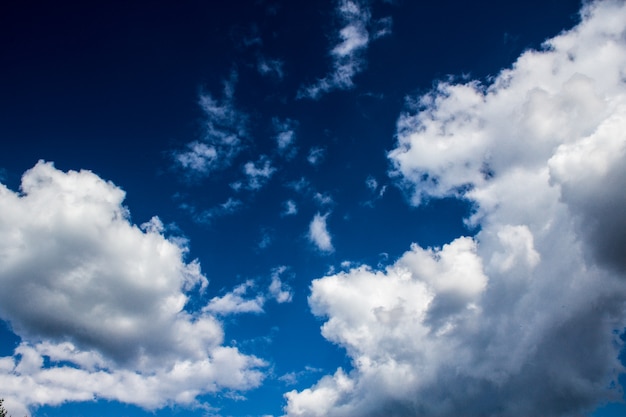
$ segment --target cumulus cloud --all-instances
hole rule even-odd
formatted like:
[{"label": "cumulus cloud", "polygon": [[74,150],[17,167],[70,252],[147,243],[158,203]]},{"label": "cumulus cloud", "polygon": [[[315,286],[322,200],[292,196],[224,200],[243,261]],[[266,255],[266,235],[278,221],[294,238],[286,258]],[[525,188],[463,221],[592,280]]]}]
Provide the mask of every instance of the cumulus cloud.
[{"label": "cumulus cloud", "polygon": [[265,300],[262,295],[257,295],[253,298],[244,298],[249,289],[254,287],[254,283],[251,279],[234,288],[233,290],[220,297],[213,297],[208,304],[203,310],[213,313],[223,315],[238,313],[262,313]]},{"label": "cumulus cloud", "polygon": [[290,302],[293,296],[293,292],[289,285],[288,285],[281,280],[281,276],[289,269],[285,266],[279,266],[272,271],[271,277],[271,281],[270,285],[268,289],[270,296],[274,298],[278,303],[283,303]]},{"label": "cumulus cloud", "polygon": [[367,1],[353,0],[339,0],[336,12],[343,25],[339,32],[338,42],[330,52],[332,63],[332,71],[323,78],[318,79],[316,83],[303,87],[298,91],[297,98],[318,99],[324,94],[334,90],[342,90],[349,89],[354,86],[353,77],[364,69],[366,62],[364,54],[371,40],[370,29],[374,32],[371,36],[375,39],[389,34],[391,30],[391,18],[383,18],[371,25],[371,13]]},{"label": "cumulus cloud", "polygon": [[7,321],[22,341],[12,356],[0,358],[0,384],[3,388],[3,396],[20,410],[44,404],[54,405],[70,400],[91,400],[97,397],[134,404],[151,409],[174,403],[193,405],[198,395],[224,390],[245,390],[259,385],[264,377],[259,368],[266,364],[254,356],[244,355],[235,348],[222,346],[224,336],[221,323],[210,314],[189,312],[184,309],[190,290],[204,291],[208,283],[197,261],[185,262],[184,239],[169,240],[162,235],[163,224],[157,217],[142,225],[143,230],[129,222],[129,212],[122,204],[125,194],[121,189],[88,171],[62,173],[50,163],[41,162],[23,175],[20,193],[15,192],[0,184],[0,283],[0,318]]},{"label": "cumulus cloud", "polygon": [[309,303],[314,314],[326,319],[321,331],[325,338],[345,348],[353,369],[339,369],[305,390],[286,393],[288,416],[459,416],[558,416],[586,414],[601,401],[622,398],[616,376],[624,370],[618,359],[625,319],[626,281],[624,255],[626,228],[624,217],[626,173],[626,3],[615,1],[588,3],[581,12],[581,24],[547,41],[541,50],[526,52],[488,84],[442,82],[430,93],[423,96],[398,120],[397,147],[389,153],[395,179],[406,189],[412,203],[418,205],[434,198],[457,197],[472,203],[475,210],[467,222],[480,231],[473,237],[460,237],[440,248],[422,248],[415,245],[394,263],[381,270],[363,266],[313,281]]},{"label": "cumulus cloud", "polygon": [[229,167],[234,159],[244,147],[243,141],[247,135],[247,116],[236,108],[234,102],[234,88],[237,77],[234,72],[230,79],[224,83],[223,98],[218,100],[208,93],[201,94],[199,104],[205,114],[204,129],[203,137],[186,145],[184,150],[174,151],[172,155],[176,165],[191,177],[206,177],[215,171]]},{"label": "cumulus cloud", "polygon": [[327,225],[326,221],[329,214],[322,215],[319,213],[317,213],[312,220],[309,226],[309,230],[308,235],[309,239],[320,251],[325,252],[333,252],[334,248],[331,241],[331,236],[327,229]]}]

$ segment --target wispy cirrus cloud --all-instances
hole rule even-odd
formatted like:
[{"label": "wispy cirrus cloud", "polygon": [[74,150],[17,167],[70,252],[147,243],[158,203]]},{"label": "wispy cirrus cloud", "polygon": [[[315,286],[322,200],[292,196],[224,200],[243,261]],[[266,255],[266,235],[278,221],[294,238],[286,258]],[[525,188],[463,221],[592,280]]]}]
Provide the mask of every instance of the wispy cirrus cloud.
[{"label": "wispy cirrus cloud", "polygon": [[275,79],[281,81],[284,77],[284,62],[279,59],[269,59],[260,55],[257,61],[257,71],[262,75],[267,77],[271,77]]},{"label": "wispy cirrus cloud", "polygon": [[209,93],[200,94],[199,103],[205,115],[205,119],[203,127],[203,137],[190,143],[182,150],[173,151],[172,155],[175,165],[191,178],[201,178],[209,176],[213,172],[229,167],[235,158],[245,146],[244,141],[247,135],[247,115],[236,108],[234,100],[234,91],[237,80],[237,75],[234,71],[229,80],[224,82],[223,96],[221,100],[217,100]]},{"label": "wispy cirrus cloud", "polygon": [[276,133],[275,138],[278,150],[279,153],[289,158],[295,156],[297,150],[294,146],[296,138],[296,129],[298,125],[297,121],[290,119],[286,119],[282,120],[277,118],[272,118],[272,124]]},{"label": "wispy cirrus cloud", "polygon": [[209,224],[219,217],[226,216],[234,213],[241,209],[244,205],[242,201],[233,197],[229,197],[226,201],[208,209],[199,209],[195,206],[187,203],[180,204],[180,208],[189,213],[195,222],[203,224]]},{"label": "wispy cirrus cloud", "polygon": [[267,156],[263,155],[255,162],[249,161],[244,165],[243,170],[247,180],[246,187],[250,190],[258,190],[265,185],[276,171],[276,168],[272,166],[270,159]]},{"label": "wispy cirrus cloud", "polygon": [[330,416],[469,416],[588,415],[599,402],[622,398],[617,377],[625,370],[618,358],[626,316],[623,308],[626,297],[626,221],[622,211],[626,204],[626,85],[623,78],[626,65],[626,3],[611,0],[585,3],[581,24],[547,41],[542,50],[524,52],[511,68],[503,70],[487,87],[473,80],[465,83],[443,82],[398,119],[397,146],[388,155],[394,167],[392,176],[405,189],[412,204],[419,205],[433,198],[462,198],[474,204],[475,212],[465,221],[479,228],[476,236],[462,236],[438,248],[423,248],[415,244],[395,262],[382,269],[362,266],[313,280],[309,302],[313,314],[325,319],[321,335],[346,349],[352,367],[324,376],[313,387],[287,393],[287,416],[321,415]]},{"label": "wispy cirrus cloud", "polygon": [[[366,63],[365,52],[372,39],[376,39],[391,33],[391,18],[387,17],[377,21],[372,26],[371,17],[371,12],[367,1],[353,0],[340,0],[337,5],[336,14],[343,24],[338,34],[338,43],[331,49],[330,54],[332,61],[332,68],[331,72],[311,85],[302,86],[297,93],[297,98],[319,99],[322,95],[334,90],[342,90],[349,89],[354,86],[353,77],[365,69]],[[373,33],[369,34],[372,29]]]}]

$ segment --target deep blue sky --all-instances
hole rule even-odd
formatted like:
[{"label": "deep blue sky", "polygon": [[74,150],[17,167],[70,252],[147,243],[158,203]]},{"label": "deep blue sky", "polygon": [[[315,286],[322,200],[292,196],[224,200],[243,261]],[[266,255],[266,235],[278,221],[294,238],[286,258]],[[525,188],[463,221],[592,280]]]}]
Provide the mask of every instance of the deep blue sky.
[{"label": "deep blue sky", "polygon": [[[258,1],[112,2],[13,2],[2,7],[0,26],[0,179],[11,191],[19,192],[22,175],[43,159],[62,172],[88,170],[124,191],[129,224],[141,225],[157,215],[165,226],[163,236],[186,238],[185,263],[197,259],[209,283],[206,291],[190,290],[184,312],[197,315],[216,297],[226,296],[250,281],[244,300],[262,296],[261,312],[211,311],[225,331],[223,344],[264,360],[262,383],[244,389],[220,387],[210,394],[200,386],[195,405],[171,398],[163,399],[165,407],[138,406],[94,389],[95,401],[66,401],[55,407],[54,401],[28,402],[19,389],[0,386],[0,397],[15,398],[16,407],[26,405],[34,416],[174,415],[275,416],[287,413],[284,392],[304,390],[341,367],[348,373],[357,363],[349,343],[323,336],[319,329],[334,312],[327,310],[317,318],[311,301],[311,281],[364,265],[381,271],[390,266],[415,244],[422,248],[440,248],[461,236],[476,236],[489,222],[468,223],[467,219],[479,210],[479,201],[458,191],[432,194],[418,205],[412,195],[418,183],[405,171],[397,172],[388,153],[398,147],[398,121],[402,114],[415,113],[426,108],[410,104],[442,82],[491,84],[503,68],[510,68],[524,51],[541,48],[542,42],[580,23],[580,1],[552,0],[515,2],[415,1]],[[83,350],[107,355],[106,349],[78,330],[58,330],[54,322],[27,325],[20,312],[0,307],[0,355],[18,361],[24,355],[12,352],[17,345],[70,342]],[[371,405],[374,415],[438,415],[428,408],[406,408],[402,398],[383,398],[381,404]],[[196,145],[218,146],[215,166],[194,169],[180,161]],[[603,397],[581,399],[567,390],[562,404],[549,410],[555,415],[577,412],[590,413]],[[332,54],[345,27],[363,28],[368,39],[340,59]],[[2,271],[0,280],[7,290],[18,280],[40,282],[39,276]],[[291,298],[284,303],[271,294],[272,273],[282,266],[279,280]],[[200,106],[202,96],[230,115],[220,120]],[[324,224],[321,231],[333,240],[330,249],[312,232],[316,218]],[[231,149],[215,143],[223,132],[237,136],[239,143]],[[54,362],[44,354],[44,367],[82,368],[71,360]],[[474,399],[486,404],[472,413],[497,413],[483,393]],[[342,62],[351,72],[343,85],[333,75]],[[293,140],[281,150],[276,139],[279,132],[291,132]],[[341,12],[342,5],[355,5],[361,14],[358,19]],[[330,86],[316,95],[305,92],[325,79]],[[501,391],[523,391],[523,377]],[[112,359],[118,368],[141,373],[135,366]],[[433,389],[417,390],[407,396],[440,395]],[[595,412],[596,417],[616,415],[608,408]],[[70,303],[68,308],[80,316],[83,307]],[[246,167],[266,171],[255,177]],[[2,234],[14,230],[7,219]],[[26,375],[26,371],[7,371],[11,375]],[[298,212],[286,214],[288,203]],[[539,251],[543,262],[550,254]]]}]

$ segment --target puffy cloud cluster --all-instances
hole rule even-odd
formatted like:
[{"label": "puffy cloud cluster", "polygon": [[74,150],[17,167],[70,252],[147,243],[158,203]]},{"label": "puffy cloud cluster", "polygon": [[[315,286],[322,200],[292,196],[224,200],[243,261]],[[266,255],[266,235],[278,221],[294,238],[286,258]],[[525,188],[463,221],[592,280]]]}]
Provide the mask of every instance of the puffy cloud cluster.
[{"label": "puffy cloud cluster", "polygon": [[50,163],[41,162],[24,174],[19,194],[0,184],[0,281],[0,318],[9,322],[13,330],[23,340],[12,356],[0,358],[0,385],[11,409],[21,412],[28,406],[104,398],[155,408],[171,403],[194,404],[198,395],[224,389],[243,390],[257,386],[262,382],[264,361],[241,353],[235,348],[223,346],[224,335],[221,323],[206,312],[190,313],[184,309],[190,290],[204,291],[207,282],[197,261],[185,262],[184,239],[167,239],[162,235],[163,225],[156,217],[140,228],[129,222],[129,214],[122,204],[125,194],[121,189],[88,171],[62,173]]},{"label": "puffy cloud cluster", "polygon": [[[344,25],[339,32],[339,41],[330,52],[333,69],[328,75],[311,85],[301,88],[298,94],[298,98],[318,99],[324,94],[334,90],[342,90],[349,89],[354,86],[353,77],[364,69],[366,61],[363,56],[371,40],[387,35],[391,32],[391,18],[387,17],[371,23],[371,13],[367,1],[353,0],[339,0],[337,7],[337,15],[343,21]],[[372,30],[372,36],[369,35]]]},{"label": "puffy cloud cluster", "polygon": [[461,237],[440,248],[424,249],[416,245],[383,271],[364,266],[313,281],[309,303],[315,315],[327,318],[321,330],[325,338],[345,348],[353,367],[324,377],[310,388],[286,393],[288,416],[525,416],[532,415],[557,416],[582,414],[603,400],[621,397],[616,375],[624,370],[618,360],[626,297],[626,217],[626,71],[626,2],[604,1],[586,4],[581,13],[581,24],[547,41],[541,51],[525,51],[510,69],[503,70],[488,87],[476,82],[439,84],[432,92],[415,101],[416,107],[399,118],[397,147],[388,154],[394,166],[393,176],[405,186],[413,204],[421,204],[431,198],[456,197],[472,202],[475,211],[467,221],[479,230],[475,237]]}]

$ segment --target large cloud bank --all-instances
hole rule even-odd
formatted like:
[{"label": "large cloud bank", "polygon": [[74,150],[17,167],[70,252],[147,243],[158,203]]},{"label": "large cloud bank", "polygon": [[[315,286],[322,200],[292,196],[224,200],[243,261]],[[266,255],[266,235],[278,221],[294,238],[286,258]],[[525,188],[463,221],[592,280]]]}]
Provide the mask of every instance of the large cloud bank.
[{"label": "large cloud bank", "polygon": [[414,101],[416,105],[398,120],[397,147],[389,153],[394,176],[404,185],[416,206],[432,198],[455,196],[472,202],[476,210],[468,221],[480,230],[475,237],[461,237],[440,248],[425,249],[416,245],[382,272],[364,266],[313,281],[309,302],[314,314],[326,318],[321,331],[325,338],[345,348],[354,368],[327,375],[310,388],[286,393],[288,416],[551,416],[576,415],[587,412],[603,399],[620,398],[616,375],[624,370],[618,360],[626,294],[626,24],[626,2],[606,1],[585,5],[580,25],[547,41],[541,51],[525,51],[510,69],[504,70],[487,87],[477,82],[439,84],[432,92]]},{"label": "large cloud bank", "polygon": [[266,364],[256,357],[244,355],[235,348],[223,346],[222,324],[207,312],[189,313],[184,309],[190,289],[203,291],[207,283],[197,262],[184,262],[185,242],[165,239],[162,224],[156,217],[140,228],[130,223],[128,212],[122,205],[125,192],[88,171],[62,173],[49,163],[40,162],[23,175],[20,194],[0,185],[0,317],[9,322],[22,341],[11,357],[0,357],[0,381],[7,407],[18,414],[27,412],[27,407],[45,404],[58,404],[68,400],[111,399],[154,409],[172,403],[195,405],[197,395],[223,390],[244,390],[260,385],[263,375],[260,369]]}]

